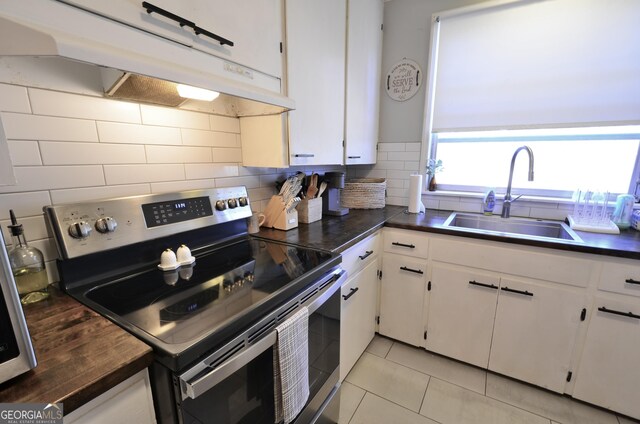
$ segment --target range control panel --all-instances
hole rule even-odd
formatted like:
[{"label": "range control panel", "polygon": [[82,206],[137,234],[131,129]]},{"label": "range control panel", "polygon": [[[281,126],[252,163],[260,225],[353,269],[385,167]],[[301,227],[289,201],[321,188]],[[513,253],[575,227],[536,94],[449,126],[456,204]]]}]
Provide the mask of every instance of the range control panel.
[{"label": "range control panel", "polygon": [[49,224],[54,232],[60,256],[66,259],[124,246],[169,235],[244,218],[251,216],[251,209],[246,187],[231,187],[163,194],[138,196],[82,203],[47,206],[44,210]]}]

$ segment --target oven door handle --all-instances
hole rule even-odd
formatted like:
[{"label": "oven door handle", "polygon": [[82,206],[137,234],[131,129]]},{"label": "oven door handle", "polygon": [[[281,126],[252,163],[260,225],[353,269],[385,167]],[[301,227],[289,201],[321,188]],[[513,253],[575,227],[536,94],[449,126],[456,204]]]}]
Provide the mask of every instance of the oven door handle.
[{"label": "oven door handle", "polygon": [[[248,348],[233,356],[204,375],[200,372],[193,371],[198,365],[180,376],[182,399],[190,398],[194,399],[218,384],[249,363],[268,349],[275,345],[277,338],[277,331],[274,329]],[[313,297],[301,305],[307,307],[310,315],[326,302],[329,298],[339,290],[347,277],[346,271],[341,271],[341,273],[335,275],[333,283],[323,290],[321,294]],[[187,376],[191,374],[196,374],[192,379]]]}]

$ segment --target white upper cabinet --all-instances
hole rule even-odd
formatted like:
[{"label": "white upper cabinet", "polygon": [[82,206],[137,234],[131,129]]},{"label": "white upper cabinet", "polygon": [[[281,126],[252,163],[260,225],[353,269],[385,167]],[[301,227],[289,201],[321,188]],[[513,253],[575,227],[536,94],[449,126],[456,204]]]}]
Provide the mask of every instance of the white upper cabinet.
[{"label": "white upper cabinet", "polygon": [[[163,15],[161,11],[148,13],[141,0],[114,0],[106,2],[101,0],[66,0],[62,2],[74,5],[145,31],[233,62],[249,69],[229,65],[228,72],[243,73],[251,83],[253,69],[277,78],[282,78],[282,56],[279,45],[283,41],[282,0],[251,0],[231,1],[209,0],[185,0],[178,2],[170,0],[152,0],[147,2],[176,16],[174,18]],[[193,28],[188,24],[181,26],[178,16],[204,30],[197,36]],[[208,36],[206,31],[233,42],[233,47]]]},{"label": "white upper cabinet", "polygon": [[378,139],[382,45],[383,0],[349,0],[348,6],[347,45],[347,63],[345,117],[345,164],[376,164],[377,154],[376,148]]},{"label": "white upper cabinet", "polygon": [[346,15],[346,0],[286,0],[287,95],[296,102],[296,110],[289,112],[289,165],[343,164],[343,156],[345,73]]}]

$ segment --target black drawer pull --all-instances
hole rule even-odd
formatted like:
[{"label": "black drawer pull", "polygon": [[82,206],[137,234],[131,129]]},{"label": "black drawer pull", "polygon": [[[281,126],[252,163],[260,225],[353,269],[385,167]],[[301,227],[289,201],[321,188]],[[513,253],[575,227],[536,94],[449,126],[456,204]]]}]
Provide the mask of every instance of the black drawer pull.
[{"label": "black drawer pull", "polygon": [[479,286],[494,289],[498,289],[498,286],[491,284],[489,284],[477,282],[474,280],[468,281],[470,282],[468,283],[472,285]]},{"label": "black drawer pull", "polygon": [[347,300],[356,293],[359,289],[358,287],[354,288],[350,288],[350,293],[346,295],[342,295],[342,296],[345,301]]},{"label": "black drawer pull", "polygon": [[411,244],[407,244],[396,242],[392,242],[392,245],[396,246],[405,247],[413,249],[415,248],[415,245]]},{"label": "black drawer pull", "polygon": [[168,18],[177,22],[181,27],[186,26],[191,28],[195,28],[196,24],[184,18],[174,14],[166,10],[145,1],[146,2],[142,2],[142,7],[146,10],[148,14],[155,13]]},{"label": "black drawer pull", "polygon": [[640,285],[640,281],[629,278],[625,280],[626,283],[631,284]]},{"label": "black drawer pull", "polygon": [[533,296],[533,293],[526,291],[517,290],[508,288],[509,287],[502,287],[501,290],[518,294],[529,296]]},{"label": "black drawer pull", "polygon": [[407,271],[419,274],[424,274],[424,272],[422,270],[418,270],[406,267],[407,266],[403,266],[399,269],[402,270]]},{"label": "black drawer pull", "polygon": [[348,159],[359,159],[362,157],[360,156],[348,156]]},{"label": "black drawer pull", "polygon": [[373,254],[373,251],[367,251],[366,250],[365,255],[361,255],[358,257],[362,260],[366,259],[366,258],[372,254]]},{"label": "black drawer pull", "polygon": [[292,156],[297,157],[313,157],[316,155],[312,154],[295,154]]},{"label": "black drawer pull", "polygon": [[602,312],[633,318],[638,319],[640,319],[640,315],[635,314],[631,312],[626,313],[624,312],[619,311],[610,309],[608,309],[605,307],[599,307],[598,310]]}]

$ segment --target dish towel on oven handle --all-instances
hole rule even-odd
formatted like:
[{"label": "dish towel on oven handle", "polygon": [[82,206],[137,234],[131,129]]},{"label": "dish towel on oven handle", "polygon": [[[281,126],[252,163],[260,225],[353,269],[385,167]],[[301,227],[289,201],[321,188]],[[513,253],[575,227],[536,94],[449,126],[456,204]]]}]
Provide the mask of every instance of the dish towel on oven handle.
[{"label": "dish towel on oven handle", "polygon": [[304,407],[309,396],[308,338],[308,311],[307,307],[302,307],[299,311],[276,327],[277,339],[273,350],[274,368],[275,418],[275,423],[281,423],[284,419],[284,424],[292,422]]}]

